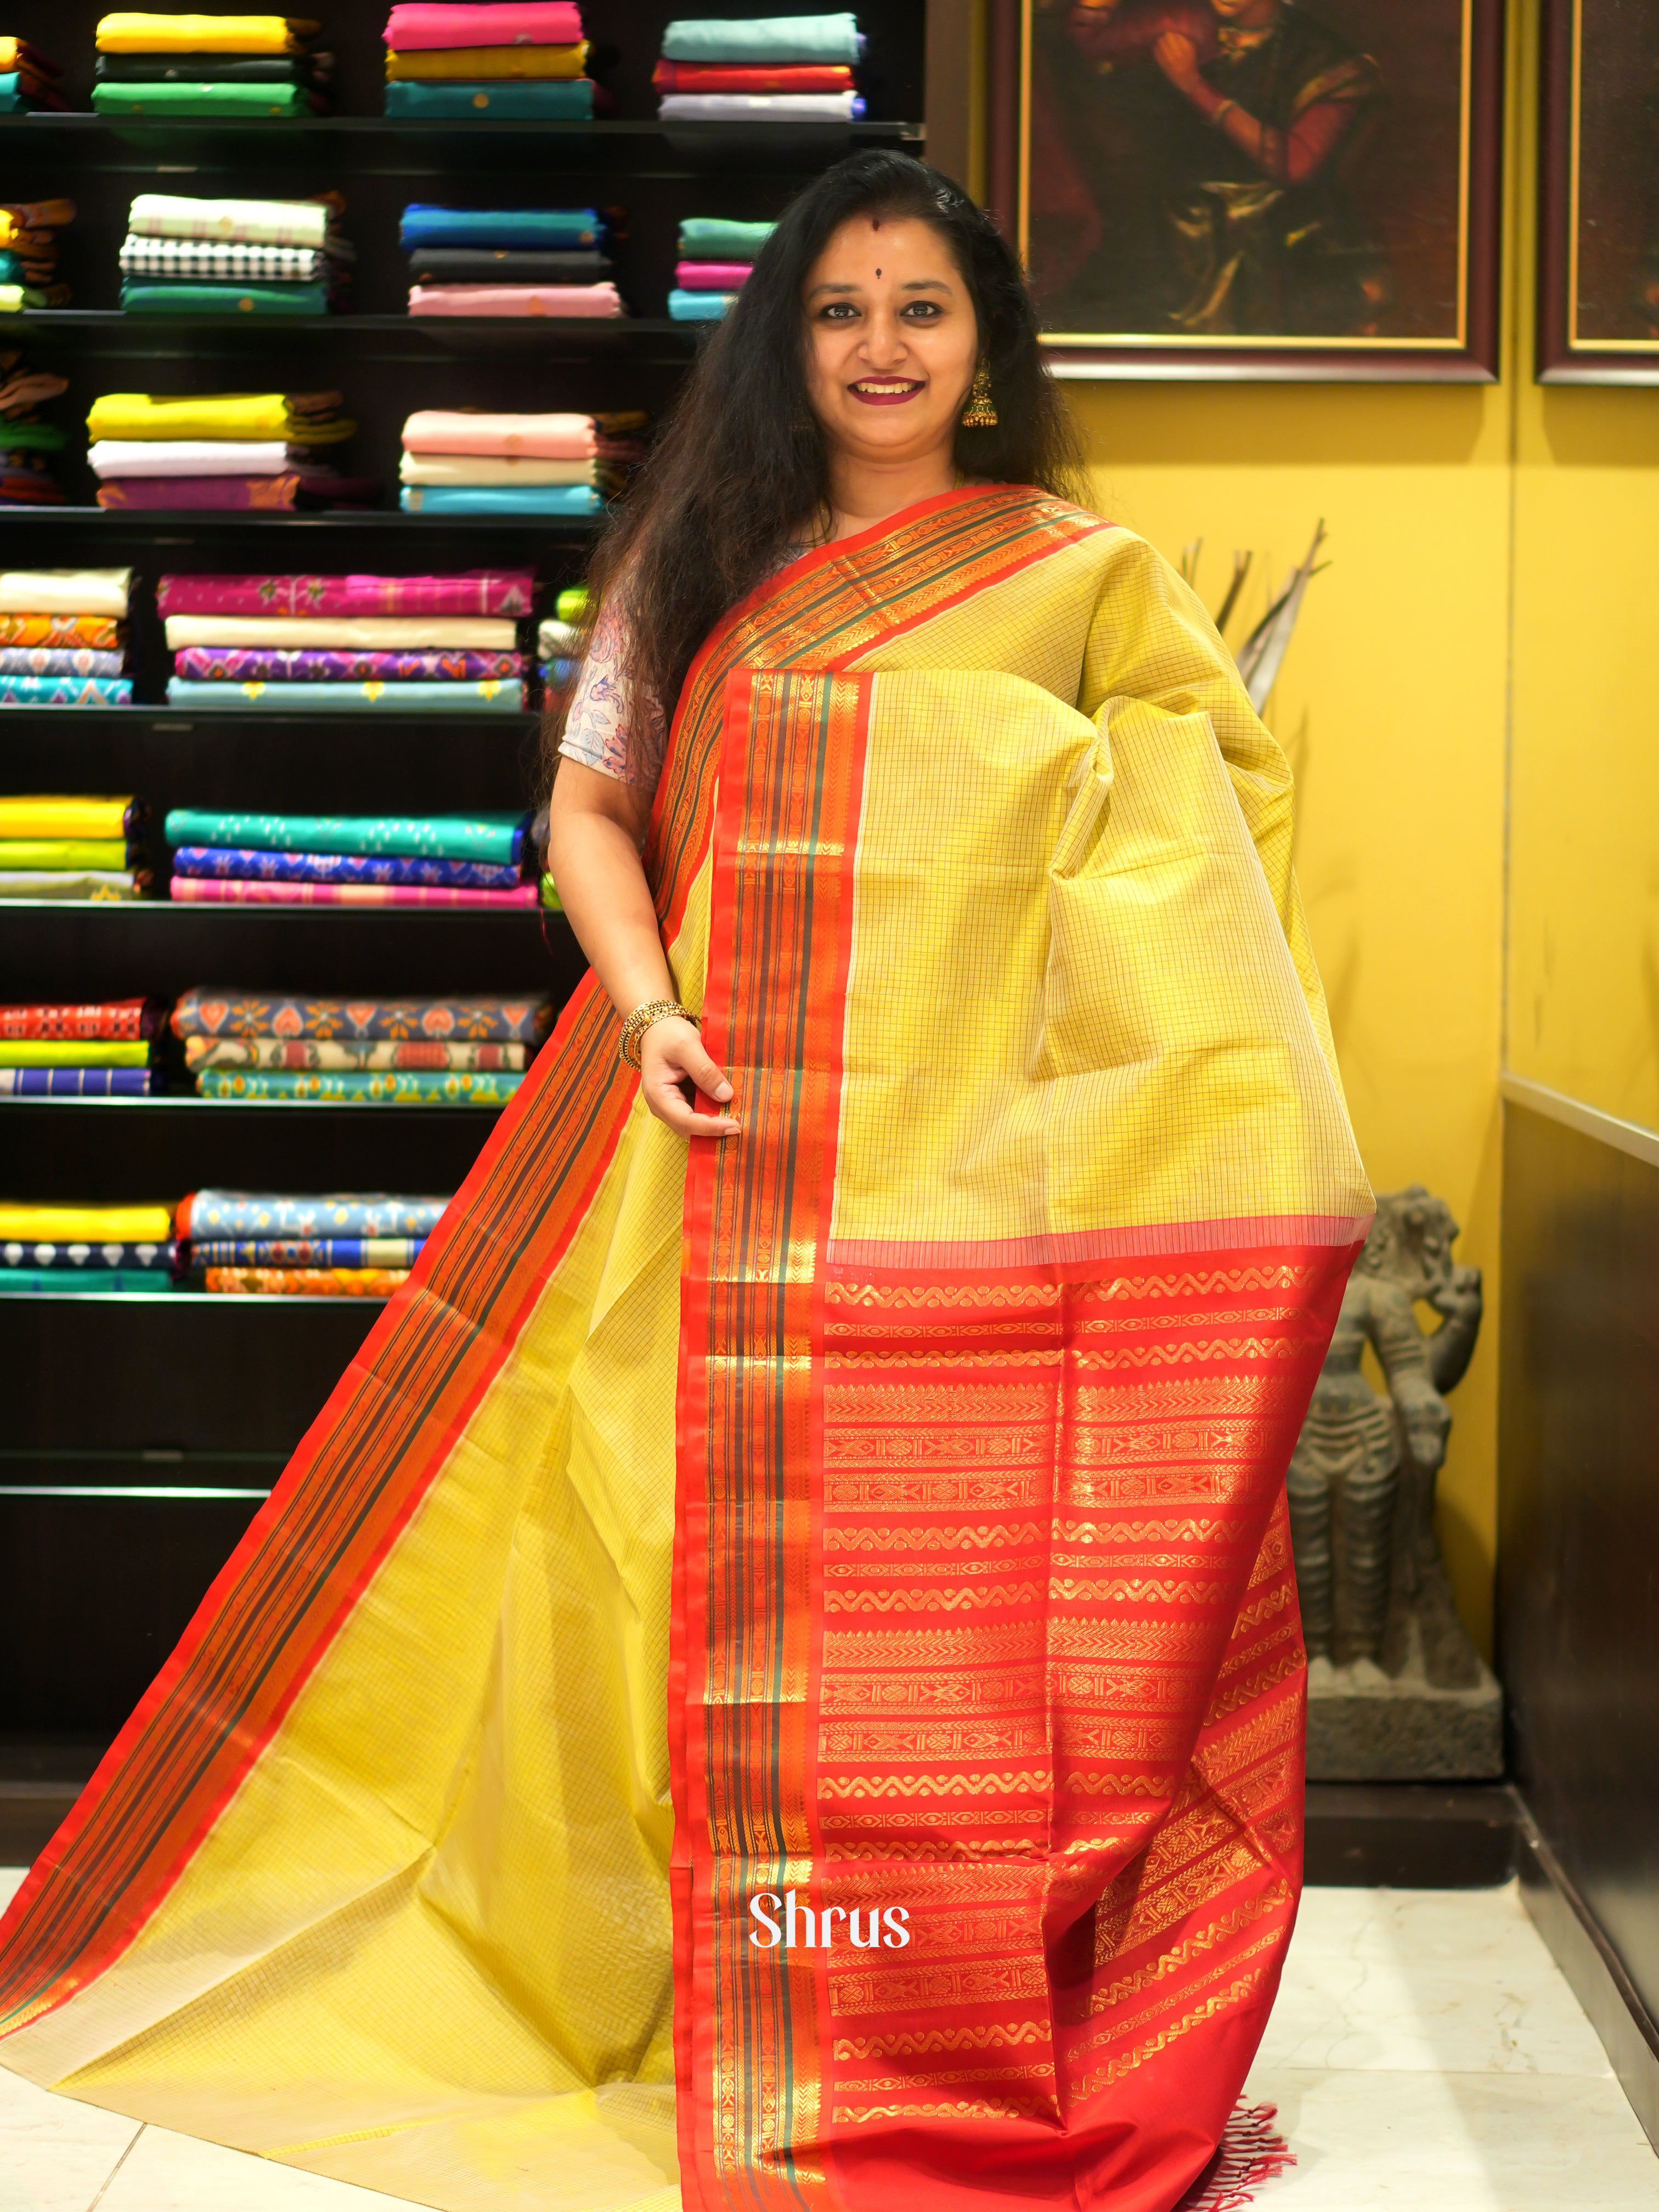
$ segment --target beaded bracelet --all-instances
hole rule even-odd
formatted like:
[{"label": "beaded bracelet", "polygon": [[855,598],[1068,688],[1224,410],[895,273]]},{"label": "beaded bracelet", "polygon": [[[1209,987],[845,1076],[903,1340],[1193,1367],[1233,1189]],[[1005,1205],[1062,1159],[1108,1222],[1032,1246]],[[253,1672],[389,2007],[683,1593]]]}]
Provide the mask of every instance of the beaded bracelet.
[{"label": "beaded bracelet", "polygon": [[677,1001],[653,1001],[645,1003],[635,1008],[623,1022],[619,1046],[619,1055],[627,1065],[637,1069],[642,1065],[641,1048],[644,1032],[659,1021],[671,1018],[681,1018],[696,1024],[699,1018]]}]

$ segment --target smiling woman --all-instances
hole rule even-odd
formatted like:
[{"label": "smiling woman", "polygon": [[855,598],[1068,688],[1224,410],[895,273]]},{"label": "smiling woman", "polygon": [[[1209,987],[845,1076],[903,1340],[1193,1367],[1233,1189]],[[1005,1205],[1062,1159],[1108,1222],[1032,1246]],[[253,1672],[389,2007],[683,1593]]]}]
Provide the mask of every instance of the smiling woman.
[{"label": "smiling woman", "polygon": [[810,185],[769,240],[597,568],[599,612],[551,800],[553,872],[592,966],[473,1171],[141,1709],[12,1908],[0,1947],[0,2053],[82,2098],[456,2212],[967,2212],[1085,2204],[1131,2212],[1236,2203],[1283,2157],[1259,2114],[1233,2118],[1297,1908],[1305,1677],[1285,1498],[1285,1474],[1369,1212],[1291,872],[1289,774],[1199,603],[1147,546],[1060,495],[1066,440],[1018,266],[988,220],[948,181],[898,155],[865,155]]}]

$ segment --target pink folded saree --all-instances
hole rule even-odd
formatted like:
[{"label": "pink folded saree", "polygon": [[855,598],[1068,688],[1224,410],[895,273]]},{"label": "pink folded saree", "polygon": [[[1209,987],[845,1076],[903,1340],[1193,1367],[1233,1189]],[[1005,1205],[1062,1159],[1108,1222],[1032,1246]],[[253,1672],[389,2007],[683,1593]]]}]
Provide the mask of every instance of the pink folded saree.
[{"label": "pink folded saree", "polygon": [[386,46],[397,51],[485,46],[568,45],[582,40],[580,9],[569,0],[464,0],[464,4],[447,4],[446,0],[402,0],[392,8],[383,37]]},{"label": "pink folded saree", "polygon": [[174,875],[170,884],[171,899],[181,902],[309,904],[406,908],[461,908],[507,910],[537,907],[540,894],[537,883],[526,883],[509,890],[490,890],[438,886],[276,881],[262,878],[196,878]]},{"label": "pink folded saree", "polygon": [[406,419],[401,438],[405,452],[447,454],[462,453],[501,456],[522,454],[552,459],[587,459],[601,452],[601,428],[593,416],[573,414],[514,414],[448,410],[419,410]]},{"label": "pink folded saree", "polygon": [[156,604],[161,616],[204,614],[356,617],[441,615],[516,617],[530,614],[535,582],[532,571],[473,572],[438,575],[381,576],[368,574],[163,574],[158,581]]},{"label": "pink folded saree", "polygon": [[681,261],[676,266],[675,283],[679,288],[690,290],[730,293],[741,288],[751,270],[752,264],[735,262]]},{"label": "pink folded saree", "polygon": [[625,313],[614,283],[603,283],[580,285],[446,284],[412,287],[409,295],[409,313],[417,316],[590,318],[613,319]]}]

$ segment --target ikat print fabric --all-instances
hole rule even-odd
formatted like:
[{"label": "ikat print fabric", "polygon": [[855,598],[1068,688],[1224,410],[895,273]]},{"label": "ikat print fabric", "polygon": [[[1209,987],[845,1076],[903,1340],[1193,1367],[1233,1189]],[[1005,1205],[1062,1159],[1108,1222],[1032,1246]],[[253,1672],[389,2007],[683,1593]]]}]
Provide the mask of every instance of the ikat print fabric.
[{"label": "ikat print fabric", "polygon": [[552,1027],[552,1006],[546,997],[391,997],[362,1000],[280,995],[207,986],[193,988],[180,998],[170,1019],[174,1036],[337,1039],[539,1043]]},{"label": "ikat print fabric", "polygon": [[208,1069],[197,1079],[201,1096],[215,1099],[372,1105],[428,1105],[498,1107],[506,1103],[525,1079],[518,1073],[410,1071],[323,1073],[300,1073]]},{"label": "ikat print fabric", "polygon": [[[127,611],[131,570],[14,570],[0,574],[0,707],[121,708],[132,704],[133,685],[126,673],[120,624]],[[16,831],[24,836],[74,833]],[[14,888],[9,896],[27,895]]]},{"label": "ikat print fabric", "polygon": [[[525,657],[518,652],[433,649],[395,652],[190,647],[174,655],[175,676],[196,683],[286,684],[356,683],[445,684],[522,678]],[[0,648],[0,670],[6,666],[5,651]]]},{"label": "ikat print fabric", "polygon": [[263,1268],[410,1268],[418,1256],[425,1241],[423,1237],[327,1237],[268,1240],[211,1239],[191,1246],[191,1263],[201,1266]]},{"label": "ikat print fabric", "polygon": [[[356,1193],[301,1196],[204,1188],[185,1196],[175,1214],[178,1237],[293,1238],[397,1237],[423,1239],[434,1229],[452,1200],[449,1197]],[[0,1236],[9,1233],[7,1214],[0,1209]]]},{"label": "ikat print fabric", "polygon": [[191,1037],[185,1041],[185,1064],[192,1073],[206,1067],[253,1067],[294,1071],[457,1070],[465,1072],[523,1072],[529,1050],[525,1044],[411,1040],[399,1041],[322,1040],[312,1038],[240,1037],[227,1038]]},{"label": "ikat print fabric", "polygon": [[501,890],[516,887],[520,880],[520,865],[438,857],[352,854],[183,845],[173,853],[174,877],[410,886]]}]

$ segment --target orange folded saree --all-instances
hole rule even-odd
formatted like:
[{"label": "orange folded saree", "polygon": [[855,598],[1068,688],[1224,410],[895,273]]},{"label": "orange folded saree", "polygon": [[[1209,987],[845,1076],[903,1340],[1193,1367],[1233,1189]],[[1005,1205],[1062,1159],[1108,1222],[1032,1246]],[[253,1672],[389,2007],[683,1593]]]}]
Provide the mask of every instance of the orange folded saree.
[{"label": "orange folded saree", "polygon": [[1370,1211],[1291,872],[1291,780],[1197,601],[1139,539],[1036,491],[949,493],[787,567],[723,622],[695,662],[677,714],[645,856],[678,987],[735,1085],[739,1136],[687,1146],[646,1114],[604,994],[585,981],[441,1224],[0,1929],[0,2060],[71,2095],[454,2212],[912,2211],[1085,2203],[1163,2212],[1217,2180],[1217,2153],[1273,1998],[1299,1890],[1304,1674],[1284,1492],[1286,1465]]}]

